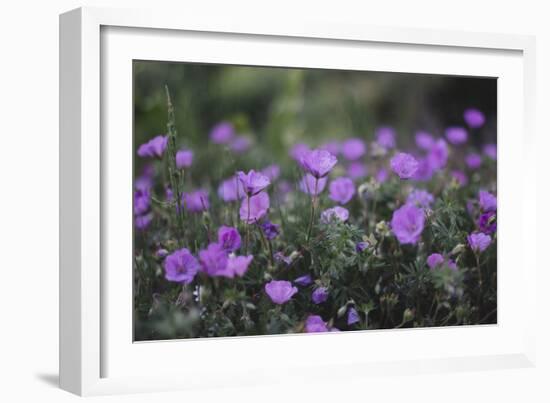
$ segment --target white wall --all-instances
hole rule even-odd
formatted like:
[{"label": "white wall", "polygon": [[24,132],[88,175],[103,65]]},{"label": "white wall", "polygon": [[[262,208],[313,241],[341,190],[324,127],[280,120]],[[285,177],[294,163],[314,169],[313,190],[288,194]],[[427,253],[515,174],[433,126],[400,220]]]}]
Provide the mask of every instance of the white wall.
[{"label": "white wall", "polygon": [[[539,175],[548,176],[549,123],[550,59],[550,13],[543,8],[546,2],[525,0],[516,2],[469,0],[447,2],[415,0],[385,1],[357,1],[303,2],[280,0],[268,2],[235,0],[222,2],[206,1],[199,2],[123,0],[117,1],[9,0],[2,3],[0,30],[2,59],[0,63],[0,171],[1,175],[0,220],[1,239],[0,246],[0,399],[7,402],[28,401],[62,402],[76,400],[73,396],[54,388],[57,374],[58,212],[58,14],[81,5],[99,5],[115,7],[158,7],[180,4],[186,11],[226,15],[236,12],[271,17],[282,22],[310,15],[325,19],[379,25],[390,25],[531,34],[537,35],[539,85],[537,99],[539,150]],[[483,401],[550,401],[548,388],[550,360],[548,315],[550,304],[543,296],[550,275],[542,273],[539,280],[541,287],[539,295],[541,324],[539,342],[540,365],[538,369],[355,380],[345,385],[304,385],[303,389],[270,388],[135,396],[97,399],[103,401],[214,401],[296,401],[305,399],[316,402],[341,400],[366,401],[427,401],[462,402],[466,400]],[[544,224],[548,225],[548,190],[539,188],[539,265],[544,266]]]}]

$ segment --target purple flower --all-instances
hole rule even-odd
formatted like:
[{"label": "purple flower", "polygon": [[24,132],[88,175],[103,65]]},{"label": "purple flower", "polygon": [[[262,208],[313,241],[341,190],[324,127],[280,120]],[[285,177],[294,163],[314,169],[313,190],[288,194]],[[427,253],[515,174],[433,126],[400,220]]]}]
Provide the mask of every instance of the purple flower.
[{"label": "purple flower", "polygon": [[480,207],[483,212],[494,211],[496,211],[497,207],[497,200],[495,196],[489,192],[480,189],[479,194],[479,203]]},{"label": "purple flower", "polygon": [[376,142],[381,146],[386,149],[390,149],[395,147],[396,143],[395,142],[395,131],[392,127],[385,126],[379,127],[376,131]]},{"label": "purple flower", "polygon": [[390,160],[390,165],[393,171],[402,179],[409,179],[414,175],[418,168],[419,163],[412,155],[405,153],[398,153]]},{"label": "purple flower", "polygon": [[280,233],[279,229],[279,225],[275,224],[274,224],[268,220],[264,221],[260,226],[266,238],[266,239],[271,240],[275,239],[279,234]]},{"label": "purple flower", "polygon": [[483,148],[483,150],[484,154],[493,160],[496,160],[497,158],[497,145],[495,144],[486,144]]},{"label": "purple flower", "polygon": [[139,146],[137,153],[139,157],[162,157],[163,154],[167,146],[168,140],[168,136],[159,135]]},{"label": "purple flower", "polygon": [[294,283],[304,287],[309,285],[313,283],[313,281],[311,277],[312,276],[308,274],[295,278]]},{"label": "purple flower", "polygon": [[311,315],[307,317],[305,324],[305,329],[307,333],[325,332],[329,331],[326,324],[319,315]]},{"label": "purple flower", "polygon": [[358,242],[356,245],[356,251],[358,252],[362,252],[367,249],[370,245],[368,242],[362,241],[363,242]]},{"label": "purple flower", "polygon": [[175,251],[171,254],[167,256],[164,262],[165,278],[170,281],[187,284],[191,283],[198,272],[200,268],[200,265],[196,258],[190,253],[188,249],[183,248]]},{"label": "purple flower", "polygon": [[447,266],[452,270],[456,271],[458,268],[456,264],[456,262],[451,259],[448,259],[447,262]]},{"label": "purple flower", "polygon": [[465,158],[465,162],[469,169],[476,169],[480,167],[482,162],[481,156],[478,154],[473,152],[468,154]]},{"label": "purple flower", "polygon": [[478,227],[480,231],[488,235],[494,233],[496,230],[497,225],[496,216],[496,212],[490,211],[485,213],[481,214],[478,220]]},{"label": "purple flower", "polygon": [[377,173],[375,178],[378,183],[384,183],[388,178],[388,170],[384,168],[380,168]]},{"label": "purple flower", "polygon": [[258,221],[267,214],[270,206],[270,200],[268,194],[265,192],[261,192],[247,199],[242,199],[241,206],[239,211],[240,219],[244,221],[248,224],[252,224]]},{"label": "purple flower", "polygon": [[135,215],[141,215],[145,213],[149,210],[151,200],[149,190],[143,189],[138,189],[134,191],[134,199],[133,210]]},{"label": "purple flower", "polygon": [[211,243],[206,249],[199,252],[199,259],[201,263],[203,271],[210,276],[223,276],[228,277],[227,267],[227,263],[228,259],[227,253],[221,245],[217,243]]},{"label": "purple flower", "polygon": [[407,203],[413,204],[419,207],[425,208],[425,209],[430,207],[434,201],[434,196],[425,190],[417,189],[412,191],[409,195],[407,199]]},{"label": "purple flower", "polygon": [[275,260],[275,261],[284,263],[288,266],[292,263],[292,259],[291,256],[285,256],[282,252],[278,251],[280,252],[276,252],[273,256]]},{"label": "purple flower", "polygon": [[280,168],[277,164],[273,164],[268,166],[261,171],[261,175],[262,174],[265,176],[272,182],[279,178],[280,174]]},{"label": "purple flower", "polygon": [[147,164],[144,168],[141,175],[135,179],[134,183],[134,187],[136,190],[149,191],[153,187],[154,167],[152,164]]},{"label": "purple flower", "polygon": [[356,323],[360,322],[360,318],[358,313],[356,309],[352,307],[348,310],[347,321],[347,325],[350,326]]},{"label": "purple flower", "polygon": [[430,149],[427,158],[429,164],[432,170],[438,170],[444,168],[447,163],[448,155],[448,149],[447,144],[444,139],[438,139],[433,145]]},{"label": "purple flower", "polygon": [[306,153],[310,151],[310,147],[308,145],[301,143],[297,143],[291,148],[290,153],[291,157],[298,162],[300,162],[302,158]]},{"label": "purple flower", "polygon": [[311,151],[305,152],[302,156],[300,161],[301,165],[305,170],[316,178],[322,178],[328,175],[328,174],[337,163],[337,158],[328,151],[316,149]]},{"label": "purple flower", "polygon": [[247,151],[250,147],[251,146],[251,142],[249,138],[244,136],[238,136],[231,141],[230,146],[231,150],[237,153],[243,153]]},{"label": "purple flower", "polygon": [[465,173],[459,170],[455,170],[451,171],[451,177],[457,181],[457,182],[460,186],[464,186],[467,185],[468,181],[468,179]]},{"label": "purple flower", "polygon": [[325,187],[327,182],[327,177],[318,179],[311,175],[312,174],[306,173],[299,183],[299,187],[301,191],[305,193],[310,195],[315,196],[319,194],[323,191]]},{"label": "purple flower", "polygon": [[330,141],[326,143],[319,147],[320,149],[325,150],[336,156],[340,153],[342,147],[339,141]]},{"label": "purple flower", "polygon": [[473,108],[469,108],[464,111],[464,119],[467,125],[472,128],[478,128],[482,127],[485,123],[485,116],[480,110]]},{"label": "purple flower", "polygon": [[365,154],[367,149],[364,141],[358,138],[351,138],[347,140],[342,144],[342,153],[345,159],[352,161],[356,160],[360,158]]},{"label": "purple flower", "polygon": [[241,238],[239,233],[237,229],[233,227],[225,226],[221,226],[218,231],[218,242],[221,246],[226,252],[231,252],[235,251],[240,248],[241,244]]},{"label": "purple flower", "polygon": [[182,194],[182,203],[185,209],[190,212],[196,213],[205,211],[209,209],[209,205],[208,192],[205,190],[197,190],[192,192]]},{"label": "purple flower", "polygon": [[289,182],[285,180],[282,180],[277,184],[275,196],[277,200],[278,200],[280,204],[283,204],[287,202],[289,198],[289,194],[293,191],[293,187]]},{"label": "purple flower", "polygon": [[430,269],[432,270],[438,267],[441,267],[445,265],[452,270],[457,270],[457,266],[455,262],[453,260],[449,259],[445,260],[445,259],[442,255],[438,253],[435,253],[430,255],[427,259],[427,263]]},{"label": "purple flower", "polygon": [[462,144],[466,142],[468,138],[468,134],[466,130],[462,127],[458,127],[454,126],[456,127],[450,127],[446,129],[445,134],[446,137],[448,141],[452,144],[457,145]]},{"label": "purple flower", "polygon": [[160,248],[155,252],[155,256],[158,258],[162,258],[161,259],[167,256],[169,253],[166,249],[162,248]]},{"label": "purple flower", "polygon": [[356,161],[354,161],[349,164],[347,168],[347,173],[350,178],[355,179],[359,179],[364,178],[367,174],[367,167],[363,163]]},{"label": "purple flower", "polygon": [[349,178],[345,177],[341,177],[331,181],[329,188],[329,195],[330,199],[341,204],[346,204],[351,200],[355,193],[355,187],[353,181]]},{"label": "purple flower", "polygon": [[179,150],[176,154],[176,165],[178,169],[187,168],[191,166],[193,161],[193,153],[191,150],[181,149],[183,150]]},{"label": "purple flower", "polygon": [[418,131],[415,135],[415,140],[417,147],[423,150],[429,151],[435,143],[435,141],[432,135],[426,132],[422,131]]},{"label": "purple flower", "polygon": [[273,280],[270,282],[265,284],[265,290],[268,295],[273,302],[280,305],[285,303],[289,301],[292,297],[292,296],[298,292],[298,290],[291,282],[283,280]]},{"label": "purple flower", "polygon": [[268,177],[260,173],[253,170],[251,170],[246,174],[242,171],[237,172],[237,176],[241,183],[244,190],[248,196],[252,196],[257,194],[266,188],[271,183]]},{"label": "purple flower", "polygon": [[467,239],[471,249],[476,253],[481,252],[487,249],[491,242],[491,237],[483,233],[476,232],[478,233],[473,233],[468,235]]},{"label": "purple flower", "polygon": [[226,202],[236,201],[246,196],[243,186],[240,180],[235,176],[226,180],[225,180],[219,185],[218,190],[218,194],[220,198]]},{"label": "purple flower", "polygon": [[312,301],[316,304],[320,304],[324,302],[328,299],[329,293],[328,294],[328,289],[324,287],[318,287],[313,291],[312,296]]},{"label": "purple flower", "polygon": [[394,211],[391,223],[391,230],[401,244],[416,244],[418,241],[423,230],[425,218],[423,210],[418,208],[411,204],[406,204]]},{"label": "purple flower", "polygon": [[144,230],[149,226],[152,221],[153,217],[153,213],[148,213],[148,214],[137,216],[135,218],[135,228],[139,230]]},{"label": "purple flower", "polygon": [[440,254],[438,253],[434,253],[427,257],[427,263],[430,269],[434,269],[437,266],[441,264],[445,261],[444,257]]},{"label": "purple flower", "polygon": [[247,256],[229,256],[227,263],[227,268],[226,270],[231,278],[234,276],[242,277],[246,272],[253,258],[252,254]]},{"label": "purple flower", "polygon": [[328,224],[334,220],[344,222],[348,220],[349,216],[349,211],[343,207],[338,206],[331,208],[326,210],[321,213],[321,223]]},{"label": "purple flower", "polygon": [[433,174],[433,170],[428,159],[429,158],[421,158],[417,161],[419,162],[418,168],[414,175],[413,174],[413,179],[417,181],[428,181],[432,178]]},{"label": "purple flower", "polygon": [[209,137],[212,142],[216,144],[226,144],[230,142],[233,138],[235,134],[234,128],[232,124],[228,122],[220,122],[211,129]]}]

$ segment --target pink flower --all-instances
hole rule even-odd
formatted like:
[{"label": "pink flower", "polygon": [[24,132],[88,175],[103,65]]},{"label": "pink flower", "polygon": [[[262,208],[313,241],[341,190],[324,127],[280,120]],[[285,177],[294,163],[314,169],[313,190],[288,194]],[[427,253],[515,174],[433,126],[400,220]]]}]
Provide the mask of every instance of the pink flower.
[{"label": "pink flower", "polygon": [[345,177],[341,177],[334,180],[330,183],[329,190],[329,196],[332,200],[341,204],[346,204],[351,200],[355,193],[355,187],[353,181],[349,178]]},{"label": "pink flower", "polygon": [[196,213],[205,211],[209,209],[209,205],[208,192],[205,190],[199,190],[188,193],[182,193],[182,203],[185,209],[190,212]]},{"label": "pink flower", "polygon": [[483,212],[496,211],[497,207],[497,200],[495,196],[489,192],[480,189],[479,194],[479,203],[480,207]]},{"label": "pink flower", "polygon": [[394,212],[391,223],[391,230],[401,244],[416,244],[419,240],[424,227],[425,218],[423,210],[411,204],[406,204]]},{"label": "pink flower", "polygon": [[193,161],[193,153],[191,150],[181,149],[183,150],[179,150],[176,154],[176,165],[178,169],[187,168],[191,166]]},{"label": "pink flower", "polygon": [[402,179],[409,179],[414,175],[418,168],[419,164],[417,160],[411,155],[406,153],[398,153],[391,159],[390,163],[392,170]]},{"label": "pink flower", "polygon": [[467,239],[471,249],[477,253],[482,252],[487,249],[491,242],[491,237],[483,233],[476,232],[468,235]]},{"label": "pink flower", "polygon": [[476,169],[480,167],[482,162],[481,156],[478,154],[473,152],[468,154],[465,158],[465,162],[469,169]]},{"label": "pink flower", "polygon": [[365,154],[367,149],[364,141],[358,138],[352,138],[345,141],[342,146],[342,153],[345,159],[352,161],[356,160],[360,158]]},{"label": "pink flower", "polygon": [[359,179],[364,178],[367,174],[367,167],[363,163],[356,161],[354,161],[349,164],[347,168],[347,174],[350,178],[355,179]]},{"label": "pink flower", "polygon": [[240,180],[235,176],[223,181],[218,188],[218,196],[226,202],[235,201],[244,198],[246,195],[242,184]]},{"label": "pink flower", "polygon": [[242,277],[246,272],[253,258],[252,254],[247,256],[229,256],[227,263],[227,271],[234,276]]},{"label": "pink flower", "polygon": [[457,145],[465,143],[468,139],[468,132],[462,127],[450,127],[445,130],[445,135],[448,141],[452,144]]},{"label": "pink flower", "polygon": [[308,152],[310,151],[310,149],[308,145],[301,143],[297,143],[291,148],[290,153],[291,157],[298,162],[300,162],[302,157]]},{"label": "pink flower", "polygon": [[469,108],[464,111],[464,119],[467,125],[472,128],[478,128],[482,127],[485,123],[485,115],[479,110],[475,108]]},{"label": "pink flower", "polygon": [[343,222],[347,221],[349,217],[349,211],[343,207],[338,206],[331,208],[326,210],[321,213],[321,222],[328,225],[331,221],[335,220]]},{"label": "pink flower", "polygon": [[248,199],[243,199],[241,202],[241,206],[239,211],[240,219],[248,224],[252,224],[258,221],[267,214],[270,206],[270,200],[268,195],[265,191],[252,196]]},{"label": "pink flower", "polygon": [[280,305],[285,303],[289,301],[298,291],[297,287],[293,286],[291,282],[283,280],[273,280],[270,282],[265,284],[265,290],[267,294],[273,302]]},{"label": "pink flower", "polygon": [[234,128],[232,124],[228,122],[221,122],[214,126],[210,132],[210,139],[213,143],[220,144],[226,144],[230,142],[234,137],[235,133]]},{"label": "pink flower", "polygon": [[326,323],[325,323],[321,317],[322,316],[315,315],[311,315],[307,317],[305,324],[305,329],[307,333],[323,332],[327,332],[328,330]]},{"label": "pink flower", "polygon": [[240,248],[241,244],[241,238],[239,233],[237,229],[233,227],[221,226],[218,231],[218,242],[226,252],[231,252],[235,251]]},{"label": "pink flower", "polygon": [[316,178],[322,178],[328,175],[328,174],[333,168],[337,162],[337,158],[329,152],[325,150],[316,149],[311,151],[305,152],[302,156],[300,160],[301,165],[307,173],[309,173]]},{"label": "pink flower", "polygon": [[139,147],[137,152],[138,156],[143,157],[156,157],[161,158],[167,146],[168,142],[168,136],[159,135],[155,137],[149,141],[143,144]]},{"label": "pink flower", "polygon": [[381,126],[376,131],[376,142],[385,149],[389,149],[394,148],[396,144],[395,139],[395,131],[392,127],[386,126]]},{"label": "pink flower", "polygon": [[432,145],[428,153],[427,158],[428,163],[432,170],[438,170],[444,168],[447,163],[448,155],[448,149],[447,144],[444,139],[439,139]]},{"label": "pink flower", "polygon": [[422,131],[418,131],[415,135],[415,140],[417,147],[423,150],[427,151],[431,149],[435,142],[435,141],[432,135],[426,132]]},{"label": "pink flower", "polygon": [[246,174],[242,171],[237,172],[237,176],[241,183],[244,190],[248,196],[252,196],[257,194],[266,188],[271,183],[268,177],[261,173],[251,170]]},{"label": "pink flower", "polygon": [[177,282],[185,284],[191,283],[200,268],[200,264],[194,256],[186,248],[175,251],[171,254],[167,256],[164,262],[165,278],[169,281]]},{"label": "pink flower", "polygon": [[311,175],[312,174],[306,173],[299,183],[299,187],[301,191],[305,193],[310,195],[315,196],[319,194],[323,191],[325,187],[327,182],[327,177],[318,179]]},{"label": "pink flower", "polygon": [[430,269],[433,269],[444,262],[444,258],[441,254],[437,253],[433,253],[435,254],[431,254],[427,259],[427,263]]}]

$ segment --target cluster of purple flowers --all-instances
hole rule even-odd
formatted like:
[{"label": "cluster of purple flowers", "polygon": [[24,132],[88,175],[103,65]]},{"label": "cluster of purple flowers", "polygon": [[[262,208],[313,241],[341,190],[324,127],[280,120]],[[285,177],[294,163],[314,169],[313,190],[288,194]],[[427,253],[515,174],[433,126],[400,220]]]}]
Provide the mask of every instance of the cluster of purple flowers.
[{"label": "cluster of purple flowers", "polygon": [[[415,148],[403,151],[398,148],[396,130],[388,125],[376,128],[373,142],[367,144],[362,138],[352,137],[342,141],[329,141],[315,149],[304,143],[295,144],[288,152],[301,172],[296,187],[292,186],[285,165],[269,164],[257,170],[224,172],[224,178],[216,183],[213,191],[209,181],[195,181],[197,188],[185,182],[176,214],[188,212],[204,218],[208,242],[187,243],[187,248],[166,246],[157,249],[156,258],[163,261],[164,276],[167,281],[183,284],[202,284],[198,278],[220,277],[236,280],[246,275],[253,261],[255,266],[269,268],[261,278],[262,296],[273,304],[282,306],[298,298],[307,298],[310,308],[300,319],[306,332],[338,331],[332,325],[334,319],[326,315],[323,308],[336,300],[338,295],[331,282],[318,273],[291,272],[302,254],[285,245],[286,227],[271,221],[279,219],[273,212],[295,197],[309,198],[311,202],[311,215],[305,243],[308,248],[313,224],[320,224],[314,229],[322,235],[334,230],[364,225],[374,213],[370,199],[380,198],[378,192],[383,183],[388,182],[400,191],[393,191],[396,198],[385,204],[381,219],[370,225],[378,230],[381,238],[391,238],[391,248],[397,248],[422,250],[421,262],[425,262],[431,273],[457,273],[462,262],[446,248],[426,245],[427,235],[432,224],[430,217],[438,207],[442,189],[476,183],[474,172],[498,156],[495,144],[486,144],[477,150],[468,142],[485,123],[485,115],[474,107],[464,111],[465,127],[455,126],[447,127],[439,138],[424,131],[415,132]],[[461,247],[477,258],[490,247],[496,237],[497,201],[495,194],[481,189],[468,205],[472,230],[467,236],[461,235]],[[149,165],[134,182],[133,209],[135,229],[145,231],[158,213],[153,204],[155,170]],[[239,154],[250,148],[250,138],[238,134],[231,122],[221,122],[213,127],[209,134],[210,142]],[[364,309],[350,301],[340,309],[338,327],[356,328],[367,321]],[[160,135],[139,146],[137,153],[140,157],[158,159],[167,154],[168,136]],[[386,253],[377,248],[377,241],[364,235],[356,237],[351,243],[354,256],[365,257]],[[197,163],[193,149],[181,148],[173,156],[177,170],[187,170]],[[249,254],[249,239],[251,231],[260,236],[253,241],[266,248],[265,255]],[[165,186],[168,205],[173,206],[174,192]],[[216,215],[217,220],[210,221],[219,205],[223,205],[224,215]],[[213,242],[212,223],[233,223],[219,226]],[[306,195],[298,196],[293,193],[294,187]],[[291,224],[297,220],[296,216],[291,216]],[[322,316],[308,313],[323,312]],[[354,214],[361,209],[360,217]]]},{"label": "cluster of purple flowers", "polygon": [[217,242],[209,244],[207,248],[199,252],[199,259],[195,258],[188,249],[183,249],[177,250],[166,256],[164,262],[165,278],[170,281],[188,284],[192,282],[197,274],[201,271],[207,275],[213,277],[224,277],[228,278],[241,277],[245,274],[253,258],[253,255],[242,256],[238,256],[233,253],[241,247],[241,238],[237,229],[232,227],[222,226],[218,231],[218,238]]}]

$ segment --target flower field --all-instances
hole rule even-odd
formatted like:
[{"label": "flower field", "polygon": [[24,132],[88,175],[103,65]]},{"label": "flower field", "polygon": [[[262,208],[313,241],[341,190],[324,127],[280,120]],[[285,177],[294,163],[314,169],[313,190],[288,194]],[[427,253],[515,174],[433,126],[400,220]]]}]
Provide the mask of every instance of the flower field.
[{"label": "flower field", "polygon": [[[143,62],[134,66],[135,93],[135,168],[133,203],[134,225],[134,333],[137,340],[258,335],[486,324],[496,323],[497,289],[496,106],[496,93],[479,84],[483,79],[458,85],[450,78],[417,78],[413,75],[400,76],[393,81],[384,76],[365,72],[345,73],[282,69],[187,65],[169,66]],[[439,102],[419,101],[412,105],[406,94],[389,106],[381,107],[397,90],[416,94],[457,93],[447,107]]]}]

